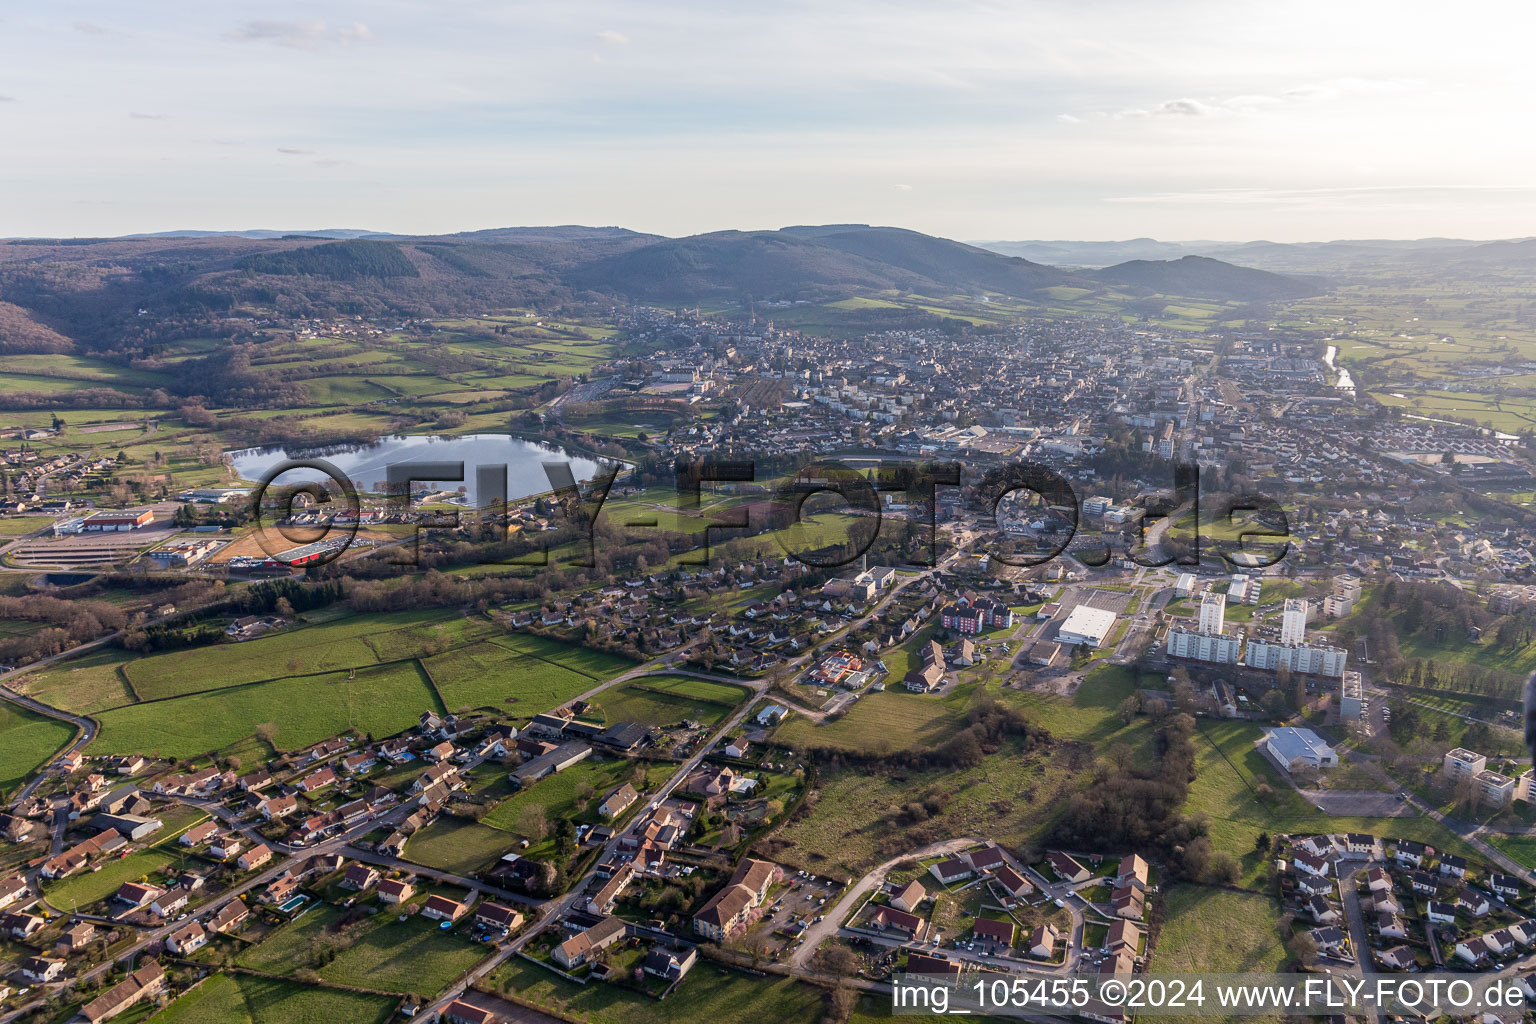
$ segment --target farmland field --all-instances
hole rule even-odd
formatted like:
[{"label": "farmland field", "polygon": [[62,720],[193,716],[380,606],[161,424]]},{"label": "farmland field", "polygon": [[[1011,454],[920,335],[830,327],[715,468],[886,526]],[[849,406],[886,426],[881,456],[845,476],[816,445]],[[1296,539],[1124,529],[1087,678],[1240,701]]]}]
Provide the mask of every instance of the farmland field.
[{"label": "farmland field", "polygon": [[629,721],[652,726],[672,725],[684,719],[696,720],[706,725],[716,724],[724,720],[733,708],[746,699],[747,691],[743,687],[682,677],[661,675],[644,677],[604,691],[595,699],[607,724]]},{"label": "farmland field", "polygon": [[226,747],[253,734],[258,724],[272,722],[277,728],[275,743],[282,749],[297,749],[349,729],[379,737],[392,735],[414,725],[422,710],[440,710],[420,668],[412,662],[362,669],[350,681],[345,672],[276,680],[115,709],[101,714],[102,731],[90,749],[93,754],[137,752],[156,753],[161,756],[189,757]]},{"label": "farmland field", "polygon": [[449,710],[479,707],[493,708],[516,716],[528,716],[550,710],[591,689],[598,682],[593,677],[530,655],[518,653],[494,642],[483,642],[424,659],[423,663],[437,685]]},{"label": "farmland field", "polygon": [[397,1000],[392,998],[309,986],[240,974],[212,974],[194,989],[180,996],[152,1018],[158,1024],[363,1024],[382,1024],[392,1016]]},{"label": "farmland field", "polygon": [[123,652],[111,650],[93,652],[85,656],[64,661],[40,673],[25,677],[24,692],[46,703],[75,712],[92,713],[130,703],[134,700],[119,669],[130,657]]},{"label": "farmland field", "polygon": [[384,615],[354,616],[239,643],[227,643],[147,657],[126,664],[124,669],[143,701],[252,682],[366,666],[413,656],[421,651],[422,637],[436,632],[449,638],[445,625],[439,626],[448,614],[407,612]]},{"label": "farmland field", "polygon": [[7,702],[0,705],[0,736],[4,736],[4,742],[0,744],[0,791],[9,794],[42,763],[68,743],[76,732],[72,726],[22,709]]}]

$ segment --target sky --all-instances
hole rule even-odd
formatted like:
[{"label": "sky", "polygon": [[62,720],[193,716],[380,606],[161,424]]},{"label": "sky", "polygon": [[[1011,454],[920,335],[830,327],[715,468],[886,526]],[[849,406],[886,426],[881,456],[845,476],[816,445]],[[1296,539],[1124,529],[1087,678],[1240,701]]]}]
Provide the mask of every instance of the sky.
[{"label": "sky", "polygon": [[1296,0],[1283,4],[1072,0],[999,3],[838,0],[769,3],[376,1],[369,4],[59,0],[0,8],[0,236],[106,235],[175,229],[358,228],[416,234],[541,224],[617,225],[666,235],[829,222],[883,223],[961,239],[1277,239],[1452,236],[1484,238],[1536,236],[1536,64],[1528,53],[1536,12],[1530,5]]}]

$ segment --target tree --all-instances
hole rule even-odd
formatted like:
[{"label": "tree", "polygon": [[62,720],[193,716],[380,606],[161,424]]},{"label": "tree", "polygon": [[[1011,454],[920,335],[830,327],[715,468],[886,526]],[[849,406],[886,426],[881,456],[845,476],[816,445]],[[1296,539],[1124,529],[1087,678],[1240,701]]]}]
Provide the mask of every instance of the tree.
[{"label": "tree", "polygon": [[549,828],[549,820],[546,808],[540,804],[530,803],[519,813],[517,831],[523,835],[530,843],[537,842],[543,839],[547,836]]},{"label": "tree", "polygon": [[1287,943],[1288,951],[1297,962],[1305,964],[1314,959],[1317,952],[1317,944],[1308,931],[1296,931]]},{"label": "tree", "polygon": [[1219,851],[1214,854],[1208,866],[1206,878],[1210,883],[1217,884],[1230,885],[1237,881],[1241,873],[1241,867],[1237,858],[1227,851]]},{"label": "tree", "polygon": [[1271,838],[1267,832],[1262,832],[1256,837],[1254,847],[1256,852],[1262,854],[1267,853],[1271,846]]}]

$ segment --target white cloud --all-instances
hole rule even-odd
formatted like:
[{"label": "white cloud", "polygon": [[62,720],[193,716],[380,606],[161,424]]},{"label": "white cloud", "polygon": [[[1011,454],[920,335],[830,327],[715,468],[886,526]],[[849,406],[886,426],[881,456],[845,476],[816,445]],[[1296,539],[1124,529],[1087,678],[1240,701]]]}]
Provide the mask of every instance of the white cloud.
[{"label": "white cloud", "polygon": [[325,22],[316,20],[273,20],[259,19],[246,22],[227,34],[227,38],[247,42],[263,42],[294,49],[315,49],[325,45],[347,46],[352,44],[371,41],[374,37],[371,29],[359,21],[330,31]]},{"label": "white cloud", "polygon": [[316,151],[312,149],[291,147],[278,147],[276,151],[280,154],[294,156],[305,156],[314,155]]},{"label": "white cloud", "polygon": [[152,121],[162,121],[167,119],[167,115],[138,112],[129,112],[129,119]]},{"label": "white cloud", "polygon": [[596,38],[601,42],[613,45],[627,45],[630,41],[628,37],[623,34],[613,30],[604,30],[596,33]]},{"label": "white cloud", "polygon": [[891,186],[893,190],[901,192],[909,192],[913,190],[913,186],[909,184],[904,184],[898,183]]},{"label": "white cloud", "polygon": [[335,36],[336,41],[344,46],[354,43],[371,42],[374,37],[372,30],[365,24],[355,21],[351,26],[341,28],[336,31]]},{"label": "white cloud", "polygon": [[1163,102],[1150,108],[1122,110],[1114,117],[1125,119],[1144,119],[1202,117],[1225,111],[1229,108],[1211,105],[1195,99],[1183,98]]},{"label": "white cloud", "polygon": [[78,20],[72,23],[72,28],[77,32],[88,35],[97,36],[102,36],[114,34],[110,29],[94,23],[86,21]]},{"label": "white cloud", "polygon": [[1074,115],[1067,113],[1062,113],[1057,115],[1056,120],[1062,123],[1075,124],[1082,123],[1082,119]]}]

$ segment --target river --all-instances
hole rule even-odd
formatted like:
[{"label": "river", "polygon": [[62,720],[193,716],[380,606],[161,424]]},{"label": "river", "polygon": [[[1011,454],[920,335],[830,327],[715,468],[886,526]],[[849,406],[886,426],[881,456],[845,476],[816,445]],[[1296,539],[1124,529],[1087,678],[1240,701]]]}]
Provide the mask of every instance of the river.
[{"label": "river", "polygon": [[1327,349],[1324,362],[1332,370],[1336,371],[1338,375],[1333,386],[1338,389],[1355,393],[1355,384],[1348,369],[1336,365],[1335,360],[1338,350],[1337,346],[1330,345]]}]

